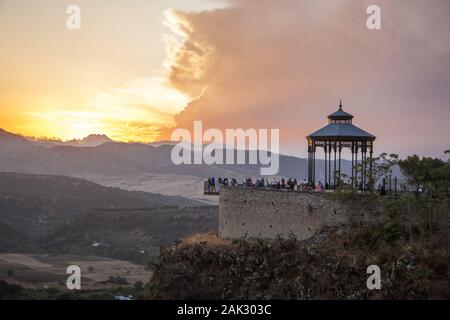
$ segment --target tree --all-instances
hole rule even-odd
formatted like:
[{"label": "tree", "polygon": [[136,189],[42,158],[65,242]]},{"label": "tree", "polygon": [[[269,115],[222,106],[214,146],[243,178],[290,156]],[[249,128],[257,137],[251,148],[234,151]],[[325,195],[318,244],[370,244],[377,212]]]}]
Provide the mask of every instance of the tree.
[{"label": "tree", "polygon": [[[399,161],[399,165],[402,171],[408,178],[408,183],[415,188],[416,195],[414,205],[421,220],[422,228],[424,231],[428,228],[430,239],[433,235],[433,230],[436,230],[436,225],[433,221],[437,222],[437,229],[441,229],[442,224],[447,225],[443,230],[447,230],[445,238],[448,244],[448,217],[450,204],[449,200],[450,182],[450,161],[444,161],[438,158],[421,157],[414,155]],[[423,192],[419,194],[421,188]]]},{"label": "tree", "polygon": [[412,156],[409,156],[405,159],[399,161],[399,165],[402,171],[408,178],[410,184],[414,187],[417,193],[422,188],[432,192],[443,192],[447,193],[450,186],[450,163],[437,158],[424,157],[420,158],[417,154]]},{"label": "tree", "polygon": [[394,166],[398,165],[399,161],[399,156],[396,154],[391,154],[383,153],[376,157],[373,161],[373,177],[374,181],[378,181],[381,179],[392,175],[392,171],[394,167]]},{"label": "tree", "polygon": [[[376,183],[382,179],[388,177],[392,175],[393,168],[398,164],[399,160],[399,156],[396,154],[381,153],[379,156],[372,159],[372,183]],[[363,168],[363,163],[367,167],[366,173],[366,179],[367,183],[370,183],[369,178],[370,180],[370,174],[369,170],[370,166],[370,159],[368,159],[364,162],[360,162],[355,166],[359,173],[361,173]]]}]

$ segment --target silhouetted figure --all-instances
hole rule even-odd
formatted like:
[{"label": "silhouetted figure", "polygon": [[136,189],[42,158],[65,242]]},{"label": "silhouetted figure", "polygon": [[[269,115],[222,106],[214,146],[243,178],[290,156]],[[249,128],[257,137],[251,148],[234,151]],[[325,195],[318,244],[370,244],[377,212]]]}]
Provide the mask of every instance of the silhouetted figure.
[{"label": "silhouetted figure", "polygon": [[215,183],[215,179],[213,176],[211,179],[211,189],[214,193],[216,190]]}]

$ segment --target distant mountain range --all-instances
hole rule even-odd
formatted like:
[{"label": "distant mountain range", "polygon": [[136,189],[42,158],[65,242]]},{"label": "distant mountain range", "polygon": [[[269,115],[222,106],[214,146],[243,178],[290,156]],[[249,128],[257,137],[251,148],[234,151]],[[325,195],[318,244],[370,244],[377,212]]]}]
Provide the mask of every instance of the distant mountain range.
[{"label": "distant mountain range", "polygon": [[[240,177],[249,176],[256,177],[260,175],[260,165],[174,165],[171,160],[171,151],[175,143],[170,141],[150,144],[115,142],[103,135],[91,135],[84,139],[65,142],[46,140],[31,140],[0,129],[0,171],[71,176],[85,176],[93,175],[107,177],[127,176],[132,175],[137,176],[151,173],[156,174],[166,174],[185,175],[206,178],[210,176],[221,177]],[[304,180],[307,176],[307,160],[290,156],[280,155],[280,168],[278,176],[290,177]],[[324,164],[322,160],[317,160],[316,169],[317,167],[316,177],[322,180],[324,169]],[[344,171],[350,171],[350,161],[342,161]]]},{"label": "distant mountain range", "polygon": [[24,138],[34,144],[50,148],[56,146],[62,146],[85,147],[93,147],[98,146],[105,143],[114,141],[107,136],[102,134],[92,134],[82,139],[75,139],[67,141],[56,140],[52,139],[39,139],[26,137]]}]

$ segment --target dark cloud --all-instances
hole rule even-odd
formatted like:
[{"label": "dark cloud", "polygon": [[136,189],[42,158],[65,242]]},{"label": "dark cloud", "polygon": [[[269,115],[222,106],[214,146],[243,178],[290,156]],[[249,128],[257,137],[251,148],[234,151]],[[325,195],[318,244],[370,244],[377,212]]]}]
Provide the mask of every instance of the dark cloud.
[{"label": "dark cloud", "polygon": [[[449,98],[450,78],[450,2],[446,0],[405,0],[389,1],[321,0],[307,1],[232,0],[228,8],[196,13],[177,12],[181,28],[188,38],[178,51],[170,73],[170,79],[173,86],[193,97],[198,96],[176,118],[177,126],[191,128],[193,120],[204,120],[204,127],[233,128],[277,128],[281,129],[282,149],[297,144],[298,151],[304,149],[304,135],[324,124],[324,116],[333,111],[341,97],[349,112],[354,113],[358,124],[379,137],[378,144],[380,151],[398,151],[403,153],[424,152],[438,153],[445,149],[450,132],[448,121],[450,114]],[[378,4],[382,10],[382,30],[370,31],[366,28],[366,8],[371,4]]]}]

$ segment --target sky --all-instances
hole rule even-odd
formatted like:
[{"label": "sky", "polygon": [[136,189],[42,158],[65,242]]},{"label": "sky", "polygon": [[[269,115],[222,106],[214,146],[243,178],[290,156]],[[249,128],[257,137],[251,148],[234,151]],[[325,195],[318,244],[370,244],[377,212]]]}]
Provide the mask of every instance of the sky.
[{"label": "sky", "polygon": [[[306,135],[327,124],[326,116],[336,110],[342,98],[344,110],[353,114],[355,124],[376,136],[375,151],[436,156],[442,156],[444,150],[449,149],[450,83],[450,2],[446,0],[371,0],[280,0],[86,0],[56,1],[0,0],[0,127],[15,133],[64,139],[80,138],[92,133],[104,133],[116,140],[147,142],[168,139],[175,128],[192,128],[193,120],[202,120],[205,128],[231,129],[236,128],[279,128],[282,153],[302,156],[306,154]],[[81,30],[69,31],[66,27],[66,8],[71,3],[81,7]],[[366,27],[367,7],[373,3],[381,7],[382,30],[370,30]]]}]

